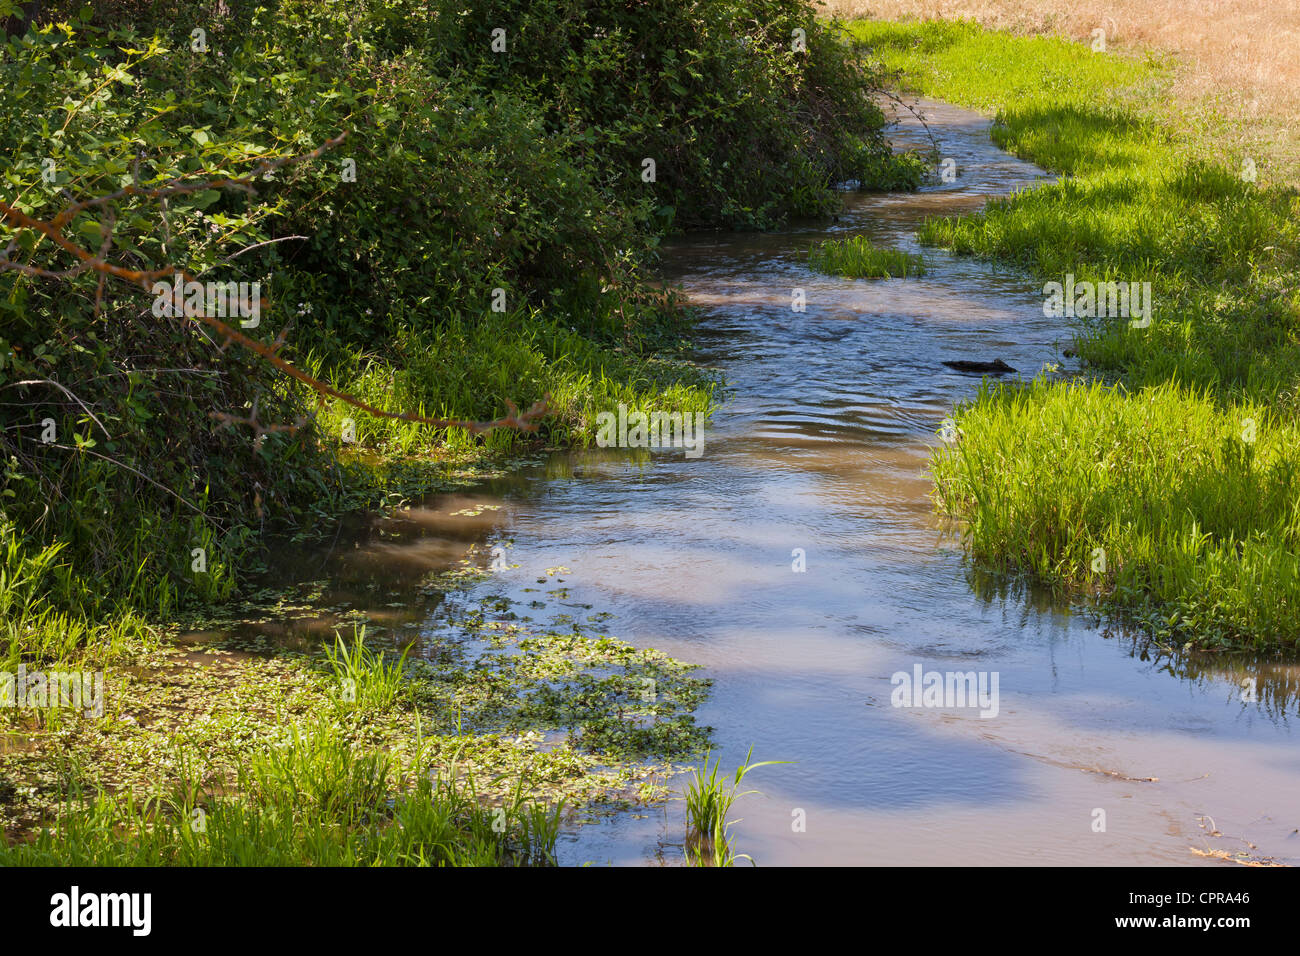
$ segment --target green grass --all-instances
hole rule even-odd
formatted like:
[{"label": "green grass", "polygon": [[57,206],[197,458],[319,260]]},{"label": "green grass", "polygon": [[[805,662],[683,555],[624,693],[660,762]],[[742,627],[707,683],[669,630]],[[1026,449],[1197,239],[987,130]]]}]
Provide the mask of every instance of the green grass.
[{"label": "green grass", "polygon": [[[501,417],[508,399],[523,409],[549,394],[551,415],[540,435],[553,443],[589,444],[594,440],[596,415],[624,403],[633,408],[710,412],[718,377],[681,359],[682,326],[661,330],[649,340],[618,345],[575,332],[561,317],[539,311],[502,315],[495,323],[453,319],[436,333],[408,332],[394,344],[392,357],[353,352],[328,364],[321,355],[308,355],[303,367],[375,406],[394,411],[414,410],[428,416],[487,421]],[[535,444],[538,436],[502,429],[477,437],[462,429],[447,429],[366,415],[344,403],[332,400],[318,412],[321,434],[340,444],[347,420],[356,445],[392,458],[446,451],[467,452],[482,445],[500,452]]]},{"label": "green grass", "polygon": [[365,643],[365,626],[356,629],[353,642],[350,646],[338,635],[334,648],[326,647],[325,653],[332,675],[337,683],[340,703],[346,707],[354,706],[361,709],[381,709],[392,706],[397,700],[403,688],[403,674],[409,647],[392,663],[385,663],[386,652],[376,652]]},{"label": "green grass", "polygon": [[759,792],[755,790],[739,791],[740,784],[748,774],[759,767],[786,763],[790,761],[770,761],[752,762],[752,745],[744,763],[737,768],[730,783],[719,776],[720,757],[710,769],[707,754],[701,767],[697,767],[684,796],[687,812],[688,837],[686,846],[688,862],[694,865],[730,866],[738,859],[753,859],[744,854],[735,854],[731,847],[730,826],[739,821],[728,819],[734,804],[741,797]]},{"label": "green grass", "polygon": [[1023,570],[1042,580],[1107,596],[1137,614],[1157,634],[1210,646],[1256,641],[1293,646],[1300,643],[1300,429],[1277,422],[1266,407],[1243,404],[1223,407],[1198,390],[1165,383],[1131,393],[1099,383],[1064,387],[1039,380],[1024,388],[991,384],[959,415],[960,441],[936,455],[933,468],[940,505],[964,518],[971,551],[997,570]]},{"label": "green grass", "polygon": [[[1136,614],[1167,638],[1202,645],[1295,646],[1300,639],[1294,612],[1300,605],[1292,450],[1300,437],[1296,408],[1300,379],[1300,197],[1285,188],[1257,186],[1238,175],[1243,158],[1228,151],[1208,163],[1160,108],[1170,71],[1157,59],[1095,54],[1088,47],[1059,38],[1027,38],[989,32],[969,23],[853,23],[849,29],[866,52],[904,75],[920,93],[996,114],[993,139],[1008,150],[1061,175],[1060,181],[994,201],[975,216],[931,218],[921,229],[922,242],[1020,265],[1038,280],[1150,282],[1152,291],[1152,324],[1136,329],[1124,318],[1080,320],[1074,330],[1081,372],[1071,381],[1041,379],[1028,386],[987,388],[956,416],[963,439],[934,462],[939,503],[966,520],[971,554],[982,565],[1023,573],[1063,589],[1092,589],[1114,610]],[[1107,554],[1106,574],[1092,571],[1094,549]],[[1255,442],[1243,441],[1246,418],[1254,419]]]},{"label": "green grass", "polygon": [[856,236],[843,240],[826,240],[809,248],[809,264],[811,268],[828,274],[851,278],[892,278],[925,275],[925,267],[921,256],[893,249],[876,247],[864,236]]},{"label": "green grass", "polygon": [[64,665],[92,663],[103,664],[133,650],[145,649],[157,643],[156,635],[140,614],[128,609],[99,621],[80,610],[66,610],[57,599],[72,585],[73,570],[62,556],[64,546],[60,543],[32,549],[12,525],[0,523],[0,670],[12,671],[24,661],[63,670]]},{"label": "green grass", "polygon": [[286,740],[255,757],[241,772],[237,796],[205,794],[204,780],[197,774],[142,798],[74,792],[55,822],[28,842],[0,844],[0,863],[13,866],[369,866],[476,866],[553,864],[563,805],[538,803],[525,795],[522,781],[504,802],[490,803],[478,794],[472,775],[459,774],[454,758],[444,772],[425,771],[421,753],[412,768],[399,768],[388,754],[355,748],[332,727],[323,723],[291,728]]}]

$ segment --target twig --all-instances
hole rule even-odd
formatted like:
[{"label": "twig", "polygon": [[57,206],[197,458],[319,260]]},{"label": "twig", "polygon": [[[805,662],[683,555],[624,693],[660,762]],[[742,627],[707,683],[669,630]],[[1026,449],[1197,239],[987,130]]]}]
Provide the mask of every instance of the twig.
[{"label": "twig", "polygon": [[271,244],[289,240],[304,240],[310,237],[294,235],[295,236],[286,236],[268,240],[248,246],[235,252],[220,261],[229,262],[234,258],[246,252]]},{"label": "twig", "polygon": [[60,383],[47,379],[33,379],[14,382],[3,387],[8,388],[26,385],[43,384],[51,385],[57,388],[74,400],[99,427],[106,439],[111,440],[111,436],[105,427],[82,400]]}]

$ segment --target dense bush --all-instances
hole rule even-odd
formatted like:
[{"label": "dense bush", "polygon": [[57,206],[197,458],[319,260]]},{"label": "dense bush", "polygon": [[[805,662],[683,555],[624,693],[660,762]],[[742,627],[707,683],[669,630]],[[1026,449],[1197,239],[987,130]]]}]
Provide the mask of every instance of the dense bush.
[{"label": "dense bush", "polygon": [[[428,414],[495,416],[506,398],[562,393],[557,429],[579,433],[594,400],[628,389],[694,404],[707,400],[689,369],[666,375],[652,350],[680,339],[681,317],[668,299],[649,293],[641,276],[663,234],[691,226],[762,226],[835,208],[834,179],[895,186],[915,180],[915,163],[894,159],[879,133],[883,119],[868,97],[872,82],[836,38],[796,0],[658,0],[620,3],[411,0],[275,0],[218,4],[128,0],[86,4],[54,2],[0,9],[13,33],[0,51],[0,198],[37,219],[50,219],[69,202],[172,181],[244,176],[268,159],[304,156],[346,131],[338,147],[257,180],[252,189],[213,188],[156,198],[127,195],[79,211],[60,233],[128,270],[181,267],[203,280],[261,282],[267,305],[250,335],[266,343],[288,328],[283,354],[383,404],[415,400]],[[337,501],[348,483],[310,413],[312,396],[192,322],[153,315],[148,292],[89,270],[56,278],[4,269],[0,274],[0,410],[4,513],[34,552],[63,541],[63,559],[97,577],[102,592],[119,596],[183,578],[193,594],[190,553],[198,545],[233,556],[254,531],[302,525]],[[15,263],[58,272],[76,263],[31,229],[0,228]],[[308,426],[263,437],[213,414],[283,424],[307,415]],[[393,449],[413,450],[412,431],[378,427],[366,433]],[[529,368],[515,396],[492,367]],[[231,578],[218,575],[203,597],[228,592]],[[46,417],[56,421],[57,441],[39,441]],[[452,351],[479,348],[458,370]],[[646,157],[656,161],[653,182],[641,176]],[[495,29],[504,30],[504,50],[493,50]],[[420,442],[447,437],[426,428]]]}]

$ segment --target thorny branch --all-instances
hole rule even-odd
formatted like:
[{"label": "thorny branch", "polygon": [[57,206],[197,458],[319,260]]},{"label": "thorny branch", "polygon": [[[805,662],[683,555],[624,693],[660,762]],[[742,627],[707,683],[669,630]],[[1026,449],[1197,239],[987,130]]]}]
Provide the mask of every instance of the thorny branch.
[{"label": "thorny branch", "polygon": [[[17,230],[26,229],[41,234],[78,261],[75,266],[59,272],[9,260],[9,255],[16,245],[16,241],[0,254],[0,270],[12,270],[45,278],[66,279],[91,270],[99,274],[95,308],[98,315],[105,278],[112,276],[150,291],[156,282],[179,275],[185,281],[195,281],[190,273],[171,264],[155,270],[134,270],[108,261],[113,225],[111,216],[104,221],[102,246],[96,255],[64,236],[64,230],[78,213],[130,197],[166,202],[168,197],[221,188],[236,188],[252,193],[254,179],[279,168],[314,159],[343,142],[347,135],[346,131],[305,154],[264,161],[246,176],[211,178],[196,182],[189,177],[204,174],[202,170],[183,178],[178,177],[148,189],[134,183],[108,195],[70,203],[50,220],[39,220],[0,200],[0,217]],[[185,303],[185,315],[213,329],[223,341],[222,351],[233,342],[247,348],[284,374],[310,387],[323,398],[331,397],[375,416],[444,428],[460,428],[475,434],[502,427],[531,432],[549,411],[549,394],[521,414],[513,402],[506,400],[507,415],[489,422],[430,417],[410,412],[392,412],[381,409],[317,379],[277,355],[285,340],[283,331],[272,344],[261,343],[215,317]],[[267,432],[293,431],[305,424],[303,418],[292,424],[267,426],[257,421],[256,403],[247,418],[214,411],[211,416],[228,424],[249,424],[258,440]]]}]

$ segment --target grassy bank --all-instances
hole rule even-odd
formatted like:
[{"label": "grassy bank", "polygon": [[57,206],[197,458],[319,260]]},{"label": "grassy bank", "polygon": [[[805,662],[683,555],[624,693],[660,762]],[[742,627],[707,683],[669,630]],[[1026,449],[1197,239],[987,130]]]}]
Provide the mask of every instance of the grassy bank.
[{"label": "grassy bank", "polygon": [[845,19],[864,17],[887,21],[974,19],[981,26],[1023,36],[1062,36],[1140,62],[1155,59],[1165,67],[1167,96],[1149,106],[1180,127],[1180,137],[1201,157],[1216,159],[1229,152],[1254,156],[1262,181],[1300,184],[1300,133],[1291,121],[1300,109],[1300,63],[1295,54],[1295,36],[1300,30],[1300,8],[1267,0],[1234,0],[1230,3],[1205,4],[1199,0],[1111,0],[1102,8],[1061,0],[964,0],[960,5],[935,3],[931,0],[828,0],[827,10]]},{"label": "grassy bank", "polygon": [[1072,379],[989,386],[957,415],[961,441],[933,461],[940,506],[966,519],[969,545],[976,561],[994,568],[1024,572],[1066,591],[1095,591],[1113,608],[1138,617],[1162,638],[1198,646],[1294,647],[1300,639],[1300,502],[1295,493],[1300,336],[1300,199],[1290,188],[1258,186],[1244,157],[1226,147],[1214,162],[1190,149],[1188,133],[1160,109],[1169,69],[1148,58],[1097,53],[1070,39],[993,34],[969,23],[854,23],[851,32],[870,56],[903,72],[921,93],[996,114],[995,139],[1004,148],[1061,175],[1059,182],[993,202],[980,215],[927,221],[922,241],[1018,264],[1043,281],[1150,283],[1151,322],[1116,315],[1076,320],[1077,373]]}]

